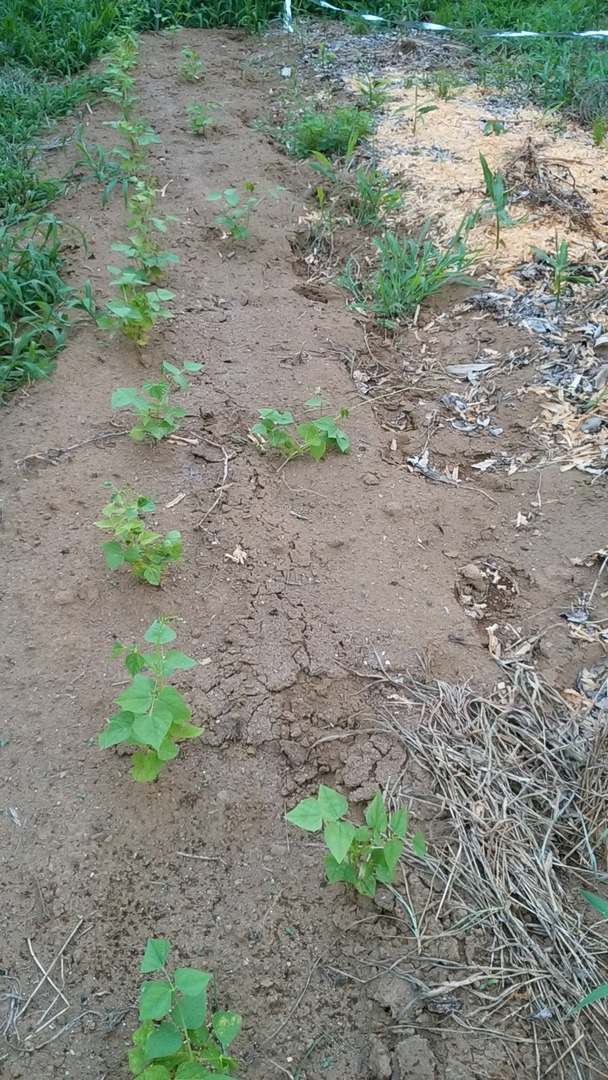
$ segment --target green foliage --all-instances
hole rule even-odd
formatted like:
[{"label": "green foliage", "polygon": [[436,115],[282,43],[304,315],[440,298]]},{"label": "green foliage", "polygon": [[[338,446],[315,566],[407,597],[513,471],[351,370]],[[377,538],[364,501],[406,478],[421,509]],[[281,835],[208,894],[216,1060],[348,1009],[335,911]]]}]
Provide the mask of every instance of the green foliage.
[{"label": "green foliage", "polygon": [[336,281],[353,293],[356,304],[373,313],[382,321],[387,322],[412,314],[417,306],[448,284],[475,285],[475,281],[466,274],[475,261],[475,252],[467,252],[466,239],[472,219],[467,218],[446,246],[442,250],[429,235],[431,222],[426,222],[418,236],[401,241],[393,233],[386,231],[374,240],[378,257],[378,268],[367,282],[359,283],[352,278],[350,261]]},{"label": "green foliage", "polygon": [[[285,457],[285,464],[297,457],[308,455],[315,461],[321,460],[329,449],[335,449],[342,453],[349,453],[350,442],[346,433],[337,426],[334,417],[322,416],[304,423],[297,424],[291,412],[265,408],[257,410],[261,419],[250,428],[249,434],[255,444],[262,450],[268,449],[277,450]],[[322,409],[324,403],[321,398],[315,397],[305,402],[304,406],[311,409]],[[339,418],[348,417],[348,409],[341,409]]]},{"label": "green foliage", "polygon": [[[598,985],[571,1009],[567,1015],[569,1017],[580,1009],[603,999],[608,998],[608,983]],[[608,901],[594,894],[581,889],[581,894],[590,905],[603,916],[603,918],[608,919]]]},{"label": "green foliage", "polygon": [[181,558],[182,548],[180,533],[173,529],[163,536],[147,529],[140,515],[153,512],[157,506],[147,497],[134,495],[130,489],[114,491],[102,512],[102,519],[94,523],[99,528],[113,531],[114,539],[100,545],[106,564],[112,571],[126,564],[135,577],[155,586],[160,586],[162,576],[170,564],[178,562]]},{"label": "green foliage", "polygon": [[181,370],[167,360],[162,362],[162,378],[156,382],[148,381],[143,383],[140,392],[133,388],[119,388],[112,393],[111,402],[113,408],[129,407],[137,421],[128,434],[136,441],[143,441],[147,436],[155,440],[159,440],[177,431],[179,427],[178,421],[186,415],[186,409],[170,405],[171,382],[181,389],[188,389],[188,383],[184,373],[195,373],[202,369],[202,364],[185,360]]},{"label": "green foliage", "polygon": [[137,268],[120,269],[109,265],[108,270],[112,277],[111,286],[117,288],[120,294],[119,298],[110,300],[101,315],[97,316],[97,324],[101,329],[108,330],[112,336],[119,331],[142,348],[147,344],[150,334],[159,318],[169,319],[173,317],[170,311],[163,305],[175,296],[171,291],[164,289],[149,290],[145,288],[149,283],[147,275]]},{"label": "green foliage", "polygon": [[22,220],[10,219],[0,226],[0,402],[6,393],[29,381],[48,377],[55,367],[55,358],[64,346],[69,325],[67,309],[77,305],[77,293],[62,279],[64,260],[61,251],[64,225],[51,214],[42,217],[30,216]]},{"label": "green foliage", "polygon": [[418,84],[414,83],[414,100],[412,104],[407,104],[400,107],[395,111],[398,113],[411,112],[412,126],[412,135],[416,137],[418,121],[426,115],[433,111],[436,111],[438,107],[431,103],[424,103],[419,104],[418,100],[419,90]]},{"label": "green foliage", "polygon": [[[357,892],[373,898],[378,883],[389,885],[393,882],[397,865],[405,847],[408,817],[404,807],[388,815],[379,790],[364,812],[365,825],[357,826],[345,818],[349,809],[347,800],[333,789],[320,785],[317,797],[304,799],[285,815],[287,821],[308,832],[322,832],[329,854],[323,858],[329,882],[343,881],[353,886]],[[422,834],[418,832],[409,838],[412,849],[418,856],[424,856],[426,849]]]},{"label": "green foliage", "polygon": [[360,80],[355,80],[354,87],[361,97],[367,109],[371,110],[380,108],[390,98],[387,89],[391,84],[391,80],[374,77],[368,74]]},{"label": "green foliage", "polygon": [[219,107],[219,103],[211,102],[206,104],[200,103],[190,103],[186,105],[186,110],[188,117],[188,125],[190,130],[195,134],[203,136],[207,135],[207,128],[210,127],[213,121],[212,113]]},{"label": "green foliage", "polygon": [[456,89],[463,84],[462,77],[452,70],[448,68],[434,70],[424,82],[429,88],[433,89],[435,94],[440,100],[447,101],[454,97]]},{"label": "green foliage", "polygon": [[[390,185],[388,178],[380,169],[374,168],[367,169],[358,167],[353,178],[351,174],[338,170],[326,155],[318,151],[313,151],[310,162],[311,167],[334,186],[339,200],[344,203],[352,219],[361,226],[377,225],[388,216],[397,212],[403,206],[403,196],[399,189]],[[323,189],[317,189],[317,199],[323,209],[324,195]]]},{"label": "green foliage", "polygon": [[225,231],[226,235],[235,241],[248,239],[251,235],[249,224],[251,215],[263,198],[269,195],[276,198],[279,192],[285,190],[280,186],[269,189],[264,193],[257,195],[255,185],[251,182],[245,182],[243,186],[245,194],[241,196],[236,188],[228,188],[222,191],[214,191],[205,196],[208,202],[222,201],[224,205],[224,212],[214,218],[214,222]]},{"label": "green foliage", "polygon": [[198,81],[203,68],[203,63],[199,53],[189,48],[185,48],[181,50],[182,60],[178,68],[178,73],[181,79],[188,82]]},{"label": "green foliage", "polygon": [[291,116],[277,134],[294,156],[304,158],[316,151],[328,155],[345,154],[352,151],[359,141],[372,131],[372,118],[369,112],[350,106],[341,106],[327,112],[305,111],[298,116]]},{"label": "green foliage", "polygon": [[505,123],[497,119],[490,119],[484,123],[482,131],[484,136],[495,135],[497,136],[503,133],[505,129]]},{"label": "green foliage", "polygon": [[129,186],[132,181],[131,171],[125,167],[122,148],[115,148],[107,154],[99,145],[90,147],[85,143],[81,124],[77,129],[75,144],[81,155],[74,165],[72,175],[76,176],[79,184],[91,179],[95,180],[103,187],[102,198],[102,207],[106,206],[112,192],[116,187],[122,192],[123,200],[126,206],[128,200]]},{"label": "green foliage", "polygon": [[111,249],[121,253],[137,267],[141,270],[147,281],[152,282],[158,281],[164,269],[169,265],[179,263],[179,258],[174,254],[161,248],[155,241],[149,230],[141,230],[139,234],[130,235],[128,243],[115,242],[111,244]]},{"label": "green foliage", "polygon": [[591,126],[591,131],[593,143],[596,146],[600,146],[604,143],[608,130],[608,116],[602,115],[598,115],[593,118]]},{"label": "green foliage", "polygon": [[139,1011],[140,1025],[132,1036],[133,1048],[128,1051],[128,1063],[131,1074],[144,1080],[211,1080],[223,1076],[233,1076],[237,1063],[226,1051],[239,1032],[243,1020],[238,1014],[218,1010],[208,1015],[206,994],[212,975],[194,968],[176,968],[172,976],[165,966],[171,943],[166,939],[148,939],[140,970],[144,974],[158,973],[160,978],[143,982],[140,990]]},{"label": "green foliage", "polygon": [[[179,756],[179,740],[199,737],[204,729],[190,724],[191,712],[180,692],[166,680],[177,670],[187,670],[196,666],[196,661],[174,648],[164,648],[176,639],[176,632],[167,624],[173,619],[162,617],[153,622],[144,634],[144,642],[152,647],[152,651],[141,651],[134,645],[127,647],[116,641],[110,655],[113,659],[123,654],[125,667],[132,680],[131,684],[114,699],[119,711],[110,716],[98,740],[101,749],[106,749],[121,743],[126,743],[148,748],[132,754],[130,774],[137,782],[147,782],[156,779],[165,762]],[[155,1017],[151,1013],[139,1019],[161,1019],[170,1008],[166,1008]],[[150,1010],[150,997],[146,1003]]]},{"label": "green foliage", "polygon": [[571,283],[577,283],[588,284],[593,282],[593,278],[580,272],[575,268],[569,266],[569,251],[566,240],[558,241],[557,229],[555,232],[555,247],[553,255],[533,245],[532,250],[537,259],[551,268],[553,275],[552,289],[556,297],[556,305],[558,305],[563,291],[564,284]]}]

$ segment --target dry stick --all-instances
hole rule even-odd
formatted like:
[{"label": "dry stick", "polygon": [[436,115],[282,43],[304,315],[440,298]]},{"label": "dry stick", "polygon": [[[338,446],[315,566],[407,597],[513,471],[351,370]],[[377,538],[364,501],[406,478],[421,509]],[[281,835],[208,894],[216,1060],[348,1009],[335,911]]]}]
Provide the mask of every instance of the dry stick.
[{"label": "dry stick", "polygon": [[213,862],[216,861],[221,863],[225,866],[227,865],[224,860],[219,857],[214,857],[198,854],[192,853],[188,853],[181,851],[177,851],[176,854],[183,857],[205,861]]},{"label": "dry stick", "polygon": [[558,1065],[560,1064],[563,1059],[567,1056],[584,1037],[585,1033],[583,1030],[576,1039],[561,1055],[558,1059],[556,1059],[542,1075],[543,1079]]},{"label": "dry stick", "polygon": [[205,440],[211,445],[216,447],[221,450],[224,458],[224,463],[223,474],[219,489],[218,495],[210,507],[195,525],[195,529],[202,528],[204,522],[211,514],[223,497],[228,475],[228,467],[229,461],[234,455],[228,455],[224,447],[209,440]]},{"label": "dry stick", "polygon": [[26,455],[24,458],[15,460],[14,464],[19,469],[31,461],[44,461],[50,464],[57,464],[52,455],[59,457],[76,449],[89,444],[103,441],[103,440],[129,434],[129,429],[120,429],[110,432],[104,432],[68,446],[59,448],[51,447],[44,453],[34,453]]},{"label": "dry stick", "polygon": [[81,917],[76,926],[72,931],[53,960],[49,967],[44,973],[42,977],[15,1018],[17,1022],[24,1014],[39,990],[42,986],[72,940],[84,922],[84,918]]},{"label": "dry stick", "polygon": [[[49,984],[59,997],[61,997],[66,1005],[67,1007],[70,1004],[65,996],[49,976],[35,954],[31,943],[31,939],[27,937],[27,942],[30,953],[36,965],[42,973],[46,977]],[[44,1019],[45,1013],[41,1019]],[[45,1011],[50,1011],[50,1008]]]}]

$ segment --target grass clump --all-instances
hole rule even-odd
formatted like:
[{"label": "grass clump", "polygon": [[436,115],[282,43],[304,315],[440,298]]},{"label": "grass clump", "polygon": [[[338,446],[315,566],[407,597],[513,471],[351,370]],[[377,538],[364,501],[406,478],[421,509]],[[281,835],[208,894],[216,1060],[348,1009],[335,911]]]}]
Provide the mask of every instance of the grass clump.
[{"label": "grass clump", "polygon": [[298,117],[290,118],[282,129],[280,137],[287,147],[290,153],[299,158],[306,158],[315,151],[327,155],[345,155],[350,149],[351,153],[360,140],[371,133],[374,120],[368,111],[358,109],[353,106],[340,106],[328,112],[303,111]]}]

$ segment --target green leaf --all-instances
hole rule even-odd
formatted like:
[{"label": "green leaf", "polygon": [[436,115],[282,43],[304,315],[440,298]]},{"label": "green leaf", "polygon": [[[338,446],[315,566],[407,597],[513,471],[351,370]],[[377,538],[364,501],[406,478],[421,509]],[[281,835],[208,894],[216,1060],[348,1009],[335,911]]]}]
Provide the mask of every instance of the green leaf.
[{"label": "green leaf", "polygon": [[187,723],[191,716],[191,711],[185,702],[179,691],[174,686],[166,685],[159,693],[156,700],[157,707],[160,704],[170,711],[174,723]]},{"label": "green leaf", "polygon": [[395,811],[390,815],[389,822],[390,829],[394,836],[402,839],[405,838],[407,828],[408,814],[406,808],[400,808],[399,810]]},{"label": "green leaf", "polygon": [[148,939],[146,945],[145,951],[140,966],[140,972],[145,974],[154,972],[163,969],[171,947],[169,939]]},{"label": "green leaf", "polygon": [[170,730],[170,737],[176,739],[188,739],[200,736],[205,731],[204,727],[185,724],[174,724]]},{"label": "green leaf", "polygon": [[388,869],[392,876],[394,876],[395,868],[403,852],[404,844],[403,840],[397,838],[393,838],[386,841],[382,848],[382,852]]},{"label": "green leaf", "polygon": [[175,970],[174,979],[176,987],[186,996],[197,996],[203,993],[211,979],[212,975],[196,969],[186,968],[179,968]]},{"label": "green leaf", "polygon": [[324,822],[336,821],[348,812],[348,803],[345,797],[338,792],[321,784],[318,793],[318,806]]},{"label": "green leaf", "polygon": [[382,792],[379,790],[367,807],[364,815],[367,825],[373,830],[377,830],[381,832],[385,832],[387,827],[388,821],[386,812],[383,801]]},{"label": "green leaf", "polygon": [[317,798],[306,798],[299,803],[291,810],[285,814],[285,819],[296,826],[310,832],[315,832],[320,830],[323,825],[323,820]]},{"label": "green leaf", "polygon": [[109,569],[114,570],[121,566],[124,561],[123,544],[119,541],[110,541],[100,545],[104,558],[105,563]]},{"label": "green leaf", "polygon": [[323,858],[326,871],[327,878],[330,883],[334,883],[340,881],[344,881],[355,886],[357,878],[354,868],[348,863],[338,863],[332,855],[328,855]]},{"label": "green leaf", "polygon": [[133,679],[132,685],[129,687],[115,699],[117,704],[127,710],[137,714],[142,714],[147,712],[151,705],[153,697],[154,685],[153,681],[149,678],[138,673]]},{"label": "green leaf", "polygon": [[227,1048],[237,1035],[240,1029],[242,1022],[242,1017],[235,1013],[230,1012],[216,1011],[211,1018],[211,1023],[213,1031],[218,1041],[223,1048]]},{"label": "green leaf", "polygon": [[185,360],[183,363],[184,370],[190,372],[194,373],[203,370],[203,365],[202,363]]},{"label": "green leaf", "polygon": [[150,643],[155,644],[159,643],[164,644],[174,640],[177,636],[174,630],[161,619],[156,619],[144,633],[144,640]]},{"label": "green leaf", "polygon": [[163,667],[164,674],[169,675],[175,670],[181,669],[184,670],[191,669],[197,665],[197,661],[176,649],[169,649],[165,655]]},{"label": "green leaf", "polygon": [[371,870],[366,868],[362,876],[357,877],[355,885],[356,890],[362,895],[368,896],[374,898],[376,891],[376,881]]},{"label": "green leaf", "polygon": [[154,1026],[152,1021],[146,1021],[140,1025],[132,1034],[133,1045],[143,1051],[146,1041]]},{"label": "green leaf", "polygon": [[138,1080],[171,1080],[171,1072],[163,1065],[155,1064],[144,1069],[144,1071],[138,1074]]},{"label": "green leaf", "polygon": [[423,858],[427,852],[426,844],[422,832],[419,831],[412,835],[410,843],[414,852],[418,857]]},{"label": "green leaf", "polygon": [[128,1049],[127,1054],[127,1058],[130,1071],[134,1076],[139,1076],[145,1067],[145,1058],[143,1049],[137,1047]]},{"label": "green leaf", "polygon": [[140,1021],[161,1019],[170,1011],[172,1003],[172,989],[170,984],[164,980],[143,982],[140,990],[139,1013]]},{"label": "green leaf", "polygon": [[161,743],[157,750],[158,758],[163,762],[174,759],[179,753],[179,749],[171,737],[167,736]]},{"label": "green leaf", "polygon": [[195,1030],[202,1027],[205,1021],[207,1006],[207,1000],[206,993],[204,992],[196,996],[190,996],[182,998],[174,1005],[171,1015],[173,1022],[182,1029],[191,1030]]},{"label": "green leaf", "polygon": [[343,821],[331,821],[326,824],[324,831],[324,837],[327,847],[338,863],[342,863],[349,851],[356,831],[355,826],[349,822]]},{"label": "green leaf", "polygon": [[140,408],[145,407],[145,399],[139,394],[135,388],[118,388],[112,393],[111,400],[111,408],[117,408],[130,405]]},{"label": "green leaf", "polygon": [[154,586],[159,586],[161,579],[161,569],[158,567],[146,567],[143,571],[142,576],[148,583]]},{"label": "green leaf", "polygon": [[145,1056],[148,1061],[158,1058],[168,1057],[178,1052],[182,1046],[182,1037],[180,1033],[174,1025],[170,1023],[162,1023],[152,1032],[147,1041],[144,1050]]},{"label": "green leaf", "polygon": [[136,753],[132,755],[130,773],[133,779],[139,782],[147,782],[152,781],[157,777],[161,770],[164,763],[153,749],[146,753]]},{"label": "green leaf", "polygon": [[608,983],[599,986],[594,989],[579,1002],[566,1014],[566,1018],[570,1016],[575,1012],[584,1007],[597,1001],[608,997]]},{"label": "green leaf", "polygon": [[184,1062],[179,1065],[175,1075],[175,1080],[206,1080],[210,1075],[207,1069],[201,1065],[195,1062]]},{"label": "green leaf", "polygon": [[145,658],[136,649],[128,652],[124,658],[125,666],[129,674],[133,678],[139,673],[146,664]]},{"label": "green leaf", "polygon": [[98,744],[101,749],[107,749],[124,741],[128,741],[131,735],[132,728],[135,717],[133,713],[129,712],[121,711],[109,718],[106,727],[98,737]]},{"label": "green leaf", "polygon": [[312,459],[315,461],[321,460],[326,453],[327,445],[326,441],[323,439],[312,441],[307,441],[308,450]]},{"label": "green leaf", "polygon": [[608,902],[594,894],[584,890],[581,890],[581,894],[592,907],[600,913],[603,917],[608,919]]}]

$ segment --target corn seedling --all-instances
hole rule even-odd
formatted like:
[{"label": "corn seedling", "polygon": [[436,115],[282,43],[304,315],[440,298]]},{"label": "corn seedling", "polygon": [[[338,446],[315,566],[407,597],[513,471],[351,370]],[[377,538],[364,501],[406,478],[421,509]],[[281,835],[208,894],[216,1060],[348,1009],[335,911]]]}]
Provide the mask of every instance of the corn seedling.
[{"label": "corn seedling", "polygon": [[555,235],[555,249],[553,254],[533,246],[532,251],[538,260],[550,267],[553,273],[552,290],[556,298],[556,306],[559,306],[560,299],[562,294],[564,285],[568,283],[574,283],[589,284],[594,279],[569,267],[569,254],[568,245],[565,240],[558,242],[557,229]]},{"label": "corn seedling", "polygon": [[194,373],[202,370],[202,364],[186,360],[181,370],[166,360],[162,365],[162,378],[156,382],[148,381],[143,383],[140,391],[133,387],[118,388],[113,393],[111,399],[112,408],[130,408],[136,422],[129,432],[130,437],[136,441],[143,441],[147,436],[155,440],[161,440],[179,429],[178,421],[186,415],[186,410],[170,404],[171,382],[183,390],[189,388],[185,373]]},{"label": "corn seedling", "polygon": [[[101,750],[125,743],[148,748],[132,754],[130,773],[133,779],[140,782],[152,781],[158,776],[165,762],[178,756],[179,751],[178,740],[200,737],[204,729],[190,724],[191,711],[178,690],[166,681],[177,670],[187,670],[196,666],[196,661],[178,650],[164,647],[176,639],[176,632],[167,624],[172,620],[168,617],[156,619],[144,633],[144,642],[152,647],[152,651],[140,651],[135,644],[129,647],[116,642],[109,655],[112,659],[123,655],[124,665],[133,682],[114,701],[119,710],[110,716],[98,739]],[[142,1020],[160,1019],[168,1012],[168,1008],[156,1014],[139,1015]]]},{"label": "corn seedling", "polygon": [[[322,831],[329,854],[323,858],[328,882],[347,881],[359,894],[374,897],[378,883],[389,885],[393,882],[397,865],[405,847],[408,820],[405,807],[388,814],[384,806],[381,790],[377,793],[364,812],[365,824],[358,826],[346,819],[349,809],[346,798],[333,789],[320,785],[317,796],[304,799],[285,815],[286,821],[308,832],[314,833]],[[426,849],[422,834],[418,832],[408,838],[415,855],[424,856]]]},{"label": "corn seedling", "polygon": [[505,131],[505,123],[497,119],[492,119],[485,122],[481,133],[485,136],[494,135],[499,136]]},{"label": "corn seedling", "polygon": [[[329,449],[335,449],[344,454],[349,452],[350,441],[345,432],[338,427],[334,418],[327,416],[322,416],[308,422],[297,424],[291,412],[265,408],[258,410],[260,420],[250,428],[249,435],[257,447],[262,450],[270,449],[279,451],[284,457],[286,464],[297,457],[308,455],[315,461],[321,460]],[[321,409],[324,404],[321,398],[313,397],[304,403],[304,407],[312,409]],[[348,409],[340,409],[340,419],[348,417]]]},{"label": "corn seedling", "polygon": [[188,117],[188,126],[190,131],[197,135],[204,136],[207,134],[207,128],[211,126],[213,121],[212,113],[219,107],[219,103],[211,102],[206,104],[196,103],[191,103],[186,106],[186,110]]},{"label": "corn seedling", "polygon": [[108,330],[112,336],[118,331],[141,347],[146,346],[150,334],[159,318],[169,319],[173,317],[170,311],[162,305],[173,299],[174,294],[168,290],[159,288],[154,290],[146,289],[149,281],[145,273],[138,269],[124,269],[108,266],[108,270],[114,279],[110,284],[119,290],[120,294],[119,298],[108,301],[103,313],[97,317],[97,324],[101,329]]},{"label": "corn seedling", "polygon": [[266,195],[277,198],[279,192],[284,189],[280,186],[269,190],[261,195],[257,195],[255,185],[251,182],[244,182],[244,187],[246,195],[242,197],[235,188],[228,188],[223,191],[215,191],[206,196],[207,202],[224,201],[224,212],[214,218],[214,222],[225,231],[225,235],[236,241],[248,239],[251,235],[249,227],[250,218],[252,213]]},{"label": "corn seedling", "polygon": [[480,158],[487,197],[492,208],[488,212],[495,217],[496,239],[496,250],[500,246],[501,240],[500,233],[501,227],[510,227],[522,223],[526,220],[525,216],[514,220],[507,211],[508,197],[508,191],[506,190],[504,174],[499,170],[492,172],[485,157],[480,153]]},{"label": "corn seedling", "polygon": [[185,81],[190,82],[198,81],[203,68],[203,62],[198,52],[189,48],[184,48],[182,51],[182,60],[178,68],[178,73],[180,78]]},{"label": "corn seedling", "polygon": [[437,110],[437,106],[430,103],[425,103],[419,104],[418,99],[419,89],[417,84],[414,84],[414,100],[413,104],[399,107],[396,111],[396,113],[412,112],[412,133],[415,138],[417,131],[418,121],[431,112]]},{"label": "corn seedling", "polygon": [[132,1036],[134,1047],[128,1051],[128,1061],[131,1074],[144,1080],[212,1080],[216,1077],[233,1076],[238,1063],[226,1052],[240,1030],[242,1019],[238,1014],[217,1010],[208,1016],[206,992],[213,975],[193,968],[176,968],[171,976],[166,965],[171,943],[165,939],[148,939],[140,969],[143,974],[159,973],[160,978],[143,982],[140,992],[139,1009],[140,1025]]},{"label": "corn seedling", "polygon": [[[604,983],[596,987],[572,1008],[567,1015],[567,1018],[579,1010],[600,1000],[608,998],[608,983]],[[581,894],[590,905],[606,919],[608,919],[608,901],[591,893],[581,889]]]},{"label": "corn seedling", "polygon": [[326,42],[323,42],[319,45],[317,54],[319,60],[323,67],[327,67],[336,61],[336,54],[332,52]]},{"label": "corn seedling", "polygon": [[390,80],[374,77],[368,74],[363,79],[354,81],[354,88],[361,97],[367,108],[371,110],[379,108],[390,98],[386,88],[390,86]]},{"label": "corn seedling", "polygon": [[90,179],[94,179],[103,186],[102,199],[102,207],[106,206],[112,192],[117,186],[122,192],[123,200],[126,206],[128,198],[129,185],[132,181],[130,171],[125,168],[124,161],[125,151],[119,147],[115,148],[107,154],[99,145],[88,147],[84,141],[81,125],[78,127],[75,143],[81,155],[74,167],[75,172],[84,171],[78,178],[79,183],[85,182]]},{"label": "corn seedling", "polygon": [[154,502],[144,496],[138,496],[127,489],[113,492],[108,503],[102,510],[102,518],[94,523],[98,528],[113,531],[114,539],[102,544],[101,549],[108,569],[115,570],[126,563],[135,577],[155,586],[160,585],[162,576],[169,564],[178,562],[182,553],[181,534],[173,529],[163,536],[147,529],[140,515],[154,512],[156,508]]},{"label": "corn seedling", "polygon": [[429,235],[430,222],[426,222],[418,237],[400,241],[393,233],[386,231],[379,237],[374,238],[379,264],[378,269],[367,282],[359,283],[352,278],[350,261],[336,281],[355,296],[355,303],[377,315],[381,321],[391,325],[393,320],[413,313],[418,305],[448,284],[475,285],[475,281],[466,272],[475,262],[475,253],[467,251],[465,238],[469,230],[472,219],[466,217],[455,235],[442,251]]}]

